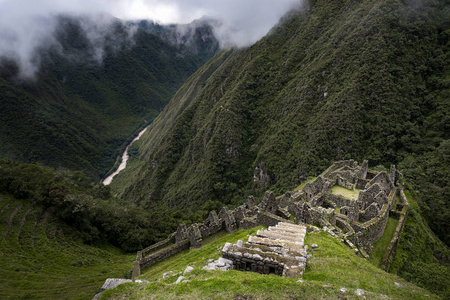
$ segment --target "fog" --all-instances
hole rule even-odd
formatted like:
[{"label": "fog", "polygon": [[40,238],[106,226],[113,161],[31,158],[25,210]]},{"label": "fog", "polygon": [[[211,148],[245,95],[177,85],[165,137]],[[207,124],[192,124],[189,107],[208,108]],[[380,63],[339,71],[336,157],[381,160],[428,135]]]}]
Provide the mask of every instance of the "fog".
[{"label": "fog", "polygon": [[[90,25],[83,28],[92,43],[97,43],[115,17],[124,20],[130,20],[149,19],[161,24],[187,23],[205,16],[217,19],[220,26],[214,29],[222,48],[233,46],[241,47],[250,45],[265,35],[279,20],[287,11],[300,6],[302,0],[183,0],[76,0],[0,0],[0,56],[15,60],[20,68],[21,77],[32,77],[35,73],[39,66],[39,58],[35,54],[37,49],[48,47],[56,43],[54,33],[57,26],[56,17],[61,14],[74,16],[91,16],[99,26]],[[102,49],[98,48],[98,60],[102,58]]]}]

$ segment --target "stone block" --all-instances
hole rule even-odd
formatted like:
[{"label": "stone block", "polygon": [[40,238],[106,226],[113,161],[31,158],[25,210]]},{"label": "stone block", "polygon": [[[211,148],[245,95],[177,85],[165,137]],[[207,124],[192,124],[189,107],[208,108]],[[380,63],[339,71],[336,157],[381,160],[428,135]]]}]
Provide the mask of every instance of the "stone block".
[{"label": "stone block", "polygon": [[178,243],[188,238],[187,232],[187,228],[185,223],[181,223],[180,225],[179,223],[177,230],[175,234],[175,242]]},{"label": "stone block", "polygon": [[190,243],[191,248],[200,248],[202,245],[202,237],[198,224],[192,224],[188,229],[188,236]]}]

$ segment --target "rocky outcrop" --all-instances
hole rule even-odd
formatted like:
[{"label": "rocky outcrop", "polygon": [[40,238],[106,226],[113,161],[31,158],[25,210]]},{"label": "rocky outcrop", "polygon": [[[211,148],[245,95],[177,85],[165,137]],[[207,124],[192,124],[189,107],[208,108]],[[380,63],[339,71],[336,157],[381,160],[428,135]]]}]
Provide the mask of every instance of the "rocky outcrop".
[{"label": "rocky outcrop", "polygon": [[128,279],[108,278],[105,282],[98,293],[94,296],[93,300],[99,299],[105,290],[107,290],[115,288],[120,285],[125,283],[129,283],[133,282],[138,283],[149,283],[149,281],[145,280],[135,280],[135,281]]}]

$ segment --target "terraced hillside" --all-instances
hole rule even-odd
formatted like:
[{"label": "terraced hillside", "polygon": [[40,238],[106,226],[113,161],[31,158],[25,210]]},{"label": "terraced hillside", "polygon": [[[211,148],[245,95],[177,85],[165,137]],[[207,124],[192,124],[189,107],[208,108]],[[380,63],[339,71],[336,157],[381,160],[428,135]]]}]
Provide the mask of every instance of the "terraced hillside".
[{"label": "terraced hillside", "polygon": [[30,202],[16,199],[10,196],[2,195],[0,199],[0,290],[2,299],[91,299],[107,277],[123,277],[127,275],[135,255],[125,254],[118,249],[110,246],[102,249],[82,244],[76,233],[60,222],[55,220],[49,212]]}]

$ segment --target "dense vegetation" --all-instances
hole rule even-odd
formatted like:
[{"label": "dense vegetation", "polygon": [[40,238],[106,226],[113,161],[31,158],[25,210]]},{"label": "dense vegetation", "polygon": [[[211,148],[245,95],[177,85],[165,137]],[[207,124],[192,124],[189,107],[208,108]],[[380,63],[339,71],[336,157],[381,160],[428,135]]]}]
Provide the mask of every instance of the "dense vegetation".
[{"label": "dense vegetation", "polygon": [[[247,49],[232,49],[218,54],[186,81],[140,141],[129,150],[133,155],[130,167],[113,181],[112,190],[100,184],[94,185],[83,173],[70,171],[60,166],[83,170],[92,179],[102,178],[112,165],[120,151],[138,129],[152,121],[185,79],[206,60],[204,52],[194,53],[185,46],[174,46],[155,35],[148,28],[140,29],[131,41],[125,26],[116,22],[101,44],[104,50],[102,64],[95,59],[96,48],[82,31],[81,20],[63,17],[56,35],[60,46],[41,51],[41,68],[33,82],[17,80],[18,69],[14,62],[3,59],[0,65],[0,155],[29,162],[38,162],[52,167],[20,163],[5,159],[0,160],[0,188],[2,211],[9,212],[3,223],[5,241],[1,250],[10,254],[9,245],[16,236],[8,234],[15,223],[30,227],[27,215],[45,211],[58,222],[51,235],[69,224],[72,239],[99,246],[115,245],[131,252],[153,243],[173,232],[180,221],[200,221],[209,210],[242,203],[247,194],[260,195],[269,188],[280,194],[299,186],[309,177],[319,174],[335,160],[353,158],[358,160],[369,159],[372,165],[397,164],[409,185],[411,208],[391,271],[448,298],[449,243],[450,127],[450,7],[445,0],[402,1],[398,0],[329,1],[310,0],[301,11],[292,12],[262,40]],[[355,288],[345,275],[337,279],[313,263],[307,285],[318,292],[311,296],[327,296],[326,280],[337,280],[330,285],[334,296],[342,284]],[[372,273],[380,272],[356,259],[350,252],[324,236],[315,238],[335,251],[318,260],[322,262],[333,261],[331,272],[347,260]],[[169,297],[187,292],[180,286],[168,287],[162,282],[136,292],[129,286],[123,289],[139,296],[160,292]],[[258,297],[262,295],[259,284],[284,287],[286,282],[270,278],[257,280],[246,289],[241,284],[236,289]],[[221,288],[208,272],[199,271],[198,290],[187,290],[197,295],[212,296],[208,281]],[[375,285],[365,283],[377,293],[391,293],[383,278]],[[447,245],[440,242],[428,228],[427,221],[433,230]],[[207,54],[217,44],[205,45]],[[2,261],[9,273],[16,270]],[[24,267],[17,267],[18,272],[30,272]],[[311,295],[302,288],[300,296]],[[228,283],[236,285],[229,273]],[[12,221],[16,215],[26,217]]]},{"label": "dense vegetation", "polygon": [[[95,20],[85,17],[60,16],[54,36],[56,42],[48,46],[44,45],[36,54],[36,61],[40,62],[39,68],[33,80],[23,80],[17,77],[19,70],[15,62],[4,58],[0,60],[0,150],[0,156],[32,163],[38,162],[55,167],[62,166],[83,171],[93,179],[98,180],[110,170],[119,154],[137,131],[141,127],[150,123],[188,77],[211,56],[214,52],[193,53],[185,47],[171,43],[145,31],[138,30],[132,35],[132,28],[124,25],[120,22],[114,20],[106,29],[99,26]],[[202,47],[217,43],[213,36]]]},{"label": "dense vegetation", "polygon": [[127,251],[139,250],[166,237],[175,230],[179,223],[187,217],[178,215],[172,216],[169,210],[163,206],[155,206],[153,210],[144,210],[133,204],[129,204],[111,196],[110,189],[102,184],[93,184],[82,172],[69,170],[62,168],[55,169],[29,164],[23,164],[3,158],[0,162],[0,194],[8,194],[23,202],[46,211],[56,219],[62,221],[75,231],[79,239],[85,243],[99,246],[112,244]]}]

